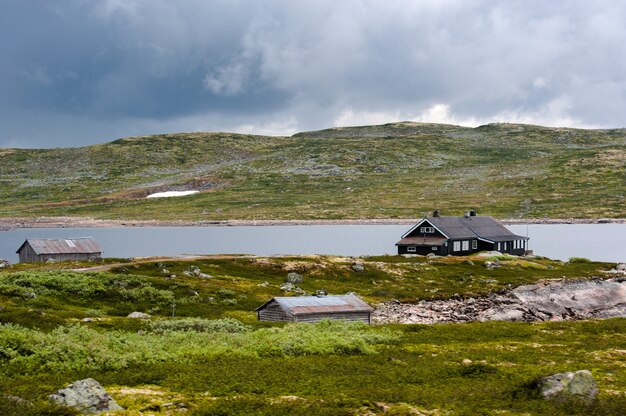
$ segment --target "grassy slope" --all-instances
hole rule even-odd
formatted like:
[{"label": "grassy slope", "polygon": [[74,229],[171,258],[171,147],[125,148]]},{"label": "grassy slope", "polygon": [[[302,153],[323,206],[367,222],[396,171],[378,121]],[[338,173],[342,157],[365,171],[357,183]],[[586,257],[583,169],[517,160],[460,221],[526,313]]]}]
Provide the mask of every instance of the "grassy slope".
[{"label": "grassy slope", "polygon": [[[391,414],[406,414],[412,409],[447,411],[464,415],[488,414],[617,415],[626,405],[626,374],[623,370],[626,345],[626,319],[582,322],[526,323],[479,323],[448,325],[417,325],[352,328],[256,323],[252,310],[270,297],[281,294],[280,286],[289,271],[299,271],[305,278],[302,288],[309,291],[324,288],[335,294],[353,290],[372,302],[396,298],[407,300],[445,298],[457,292],[463,296],[475,296],[542,279],[591,277],[614,265],[601,263],[565,263],[543,259],[502,261],[503,267],[489,271],[477,257],[471,265],[463,258],[406,258],[394,256],[364,258],[365,272],[350,271],[351,259],[331,257],[250,258],[241,257],[208,259],[191,262],[143,263],[123,266],[106,273],[76,273],[52,270],[81,264],[23,265],[0,273],[0,323],[17,323],[30,330],[0,327],[0,412],[7,414],[16,407],[5,395],[16,395],[33,401],[32,414],[60,414],[45,405],[46,394],[78,378],[95,377],[128,410],[125,414],[139,414],[140,409],[152,414],[176,414],[154,406],[175,401],[185,401],[196,415],[305,414],[351,415],[380,413],[383,406],[389,406]],[[538,376],[583,368],[590,368],[600,385],[600,401],[590,408],[543,402],[530,386]],[[151,312],[157,321],[167,320],[175,297],[177,316],[234,317],[252,326],[252,333],[239,334],[153,333],[149,322],[124,318],[133,309]],[[193,264],[213,278],[190,277],[181,273]],[[80,323],[82,317],[98,317],[94,323]],[[165,278],[163,267],[178,277]]]},{"label": "grassy slope", "polygon": [[[107,218],[175,220],[390,218],[415,218],[437,207],[449,215],[460,214],[469,207],[497,217],[523,218],[544,217],[563,218],[626,217],[626,130],[582,130],[508,124],[495,124],[476,128],[416,123],[396,123],[388,125],[333,129],[302,133],[289,137],[268,137],[220,133],[191,133],[130,138],[84,148],[36,150],[0,149],[0,216],[68,215]],[[148,200],[144,198],[150,191],[200,189],[202,193],[182,198]]]}]

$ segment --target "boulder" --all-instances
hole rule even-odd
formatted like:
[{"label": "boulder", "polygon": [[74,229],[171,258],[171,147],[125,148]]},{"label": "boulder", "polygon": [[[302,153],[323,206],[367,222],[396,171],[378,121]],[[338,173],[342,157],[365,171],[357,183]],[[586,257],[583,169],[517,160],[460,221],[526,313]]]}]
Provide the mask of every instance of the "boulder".
[{"label": "boulder", "polygon": [[537,384],[540,394],[544,399],[565,401],[570,400],[579,400],[589,402],[594,400],[598,392],[598,388],[592,375],[589,370],[578,370],[580,371],[560,373],[539,379]]},{"label": "boulder", "polygon": [[356,272],[363,272],[364,270],[364,265],[361,263],[355,262],[351,264],[351,269]]},{"label": "boulder", "polygon": [[302,283],[304,279],[303,276],[295,272],[292,272],[288,274],[286,280],[287,282],[293,284],[297,284]]},{"label": "boulder", "polygon": [[96,413],[123,410],[107,392],[102,387],[97,381],[91,378],[76,381],[68,386],[57,391],[49,396],[50,401],[59,405],[74,408],[83,413]]},{"label": "boulder", "polygon": [[12,266],[10,262],[6,260],[2,259],[0,259],[0,269],[5,268],[11,268]]},{"label": "boulder", "polygon": [[152,316],[146,313],[135,311],[126,316],[128,317],[126,318],[137,319],[148,319]]}]

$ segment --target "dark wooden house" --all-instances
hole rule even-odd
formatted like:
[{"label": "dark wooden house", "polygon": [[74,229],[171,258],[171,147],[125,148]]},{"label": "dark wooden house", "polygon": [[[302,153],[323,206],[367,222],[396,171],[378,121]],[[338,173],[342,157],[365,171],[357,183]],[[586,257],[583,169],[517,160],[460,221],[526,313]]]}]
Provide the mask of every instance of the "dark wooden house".
[{"label": "dark wooden house", "polygon": [[396,244],[398,248],[398,254],[418,254],[425,255],[431,253],[442,256],[447,255],[467,255],[480,251],[498,251],[502,253],[517,255],[523,255],[526,251],[528,237],[520,236],[513,233],[492,217],[488,216],[477,216],[475,211],[470,211],[465,215],[460,217],[454,216],[439,216],[436,210],[431,217],[425,217],[404,234]]},{"label": "dark wooden house", "polygon": [[102,250],[93,237],[84,237],[82,238],[58,239],[44,239],[42,238],[28,239],[23,243],[17,251],[20,262],[44,262],[50,260],[58,261],[75,260],[89,260],[101,258]]},{"label": "dark wooden house", "polygon": [[369,324],[371,320],[371,313],[374,309],[357,296],[352,294],[338,296],[307,296],[285,297],[276,297],[267,302],[255,310],[259,321],[305,322],[315,322],[325,319],[335,319],[353,321],[361,321]]}]

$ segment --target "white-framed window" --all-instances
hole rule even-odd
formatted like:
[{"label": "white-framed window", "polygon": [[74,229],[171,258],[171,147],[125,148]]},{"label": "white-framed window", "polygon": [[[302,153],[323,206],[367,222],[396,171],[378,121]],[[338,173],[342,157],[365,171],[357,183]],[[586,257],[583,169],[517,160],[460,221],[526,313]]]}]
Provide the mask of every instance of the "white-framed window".
[{"label": "white-framed window", "polygon": [[421,233],[434,233],[434,227],[430,227],[426,226],[425,227],[421,227],[420,230]]},{"label": "white-framed window", "polygon": [[498,242],[497,245],[496,251],[497,249],[497,251],[501,251],[501,243]]},{"label": "white-framed window", "polygon": [[461,247],[461,242],[459,241],[454,241],[453,244],[453,251],[460,251]]},{"label": "white-framed window", "polygon": [[407,252],[416,252],[416,247],[414,246],[407,246]]},{"label": "white-framed window", "polygon": [[437,251],[438,249],[438,247],[436,246],[432,246],[431,249],[433,251]]},{"label": "white-framed window", "polygon": [[478,241],[476,240],[472,240],[472,249],[475,250],[478,248]]},{"label": "white-framed window", "polygon": [[467,241],[462,241],[462,250],[464,251],[468,251],[469,249],[469,241],[465,240]]}]

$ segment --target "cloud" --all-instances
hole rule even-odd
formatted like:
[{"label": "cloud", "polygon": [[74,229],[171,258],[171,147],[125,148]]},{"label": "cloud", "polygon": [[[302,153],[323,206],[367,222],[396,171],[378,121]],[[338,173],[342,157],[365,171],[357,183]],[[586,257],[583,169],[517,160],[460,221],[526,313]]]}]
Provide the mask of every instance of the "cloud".
[{"label": "cloud", "polygon": [[364,124],[411,120],[471,125],[494,121],[526,122],[536,124],[611,127],[625,126],[626,106],[626,57],[623,53],[626,31],[622,16],[626,15],[626,3],[614,2],[598,4],[581,0],[568,0],[563,3],[532,1],[493,2],[489,1],[365,0],[298,2],[279,0],[260,2],[241,0],[188,0],[180,3],[165,0],[33,1],[27,6],[19,0],[6,0],[0,20],[0,46],[4,52],[0,67],[0,141],[32,146],[81,145],[132,134],[192,130],[199,126],[214,130],[238,129],[257,132],[309,130],[339,125]]}]

